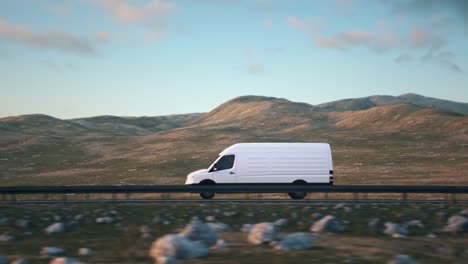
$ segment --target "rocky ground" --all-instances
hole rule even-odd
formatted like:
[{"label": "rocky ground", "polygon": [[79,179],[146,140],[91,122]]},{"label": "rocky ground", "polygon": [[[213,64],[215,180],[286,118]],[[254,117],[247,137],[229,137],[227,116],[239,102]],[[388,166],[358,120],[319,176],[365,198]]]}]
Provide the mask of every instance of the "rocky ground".
[{"label": "rocky ground", "polygon": [[466,263],[468,259],[468,210],[465,204],[363,204],[341,203],[280,204],[265,203],[252,204],[187,202],[182,203],[126,204],[71,204],[49,205],[0,205],[0,263],[181,263],[398,263]]}]

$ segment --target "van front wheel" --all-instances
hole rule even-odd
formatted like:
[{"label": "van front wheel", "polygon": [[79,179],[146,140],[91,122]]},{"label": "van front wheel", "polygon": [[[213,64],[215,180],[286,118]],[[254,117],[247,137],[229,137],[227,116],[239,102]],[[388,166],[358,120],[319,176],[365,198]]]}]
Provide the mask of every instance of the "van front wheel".
[{"label": "van front wheel", "polygon": [[[288,193],[289,197],[292,199],[296,200],[303,199],[307,196],[307,192],[291,192],[293,193]],[[293,184],[294,185],[306,184],[306,182],[301,180],[296,180],[298,181],[294,181]]]},{"label": "van front wheel", "polygon": [[[215,193],[213,192],[201,192],[200,195],[201,198],[206,199],[212,199],[215,195]],[[212,185],[216,184],[214,182],[210,180],[205,180],[207,181],[203,181],[199,184],[202,185]]]}]

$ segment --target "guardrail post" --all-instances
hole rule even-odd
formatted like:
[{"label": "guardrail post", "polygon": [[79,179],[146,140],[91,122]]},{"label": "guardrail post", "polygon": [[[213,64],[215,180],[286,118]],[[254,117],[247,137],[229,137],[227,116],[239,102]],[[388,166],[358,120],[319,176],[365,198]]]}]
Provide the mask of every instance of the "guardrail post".
[{"label": "guardrail post", "polygon": [[403,192],[405,193],[402,193],[402,199],[403,203],[406,203],[407,201],[407,193]]},{"label": "guardrail post", "polygon": [[112,200],[116,200],[116,193],[112,193]]},{"label": "guardrail post", "polygon": [[363,199],[367,200],[368,198],[368,193],[364,193],[363,195]]},{"label": "guardrail post", "polygon": [[324,199],[328,200],[328,192],[325,192],[324,195]]}]

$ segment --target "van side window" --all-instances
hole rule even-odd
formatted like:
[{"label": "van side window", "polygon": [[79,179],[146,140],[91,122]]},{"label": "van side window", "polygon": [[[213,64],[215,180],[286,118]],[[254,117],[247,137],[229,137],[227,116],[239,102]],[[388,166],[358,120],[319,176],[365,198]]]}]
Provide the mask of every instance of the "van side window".
[{"label": "van side window", "polygon": [[233,167],[235,159],[235,155],[226,155],[219,159],[216,163],[210,171],[210,172],[223,170],[230,169]]}]

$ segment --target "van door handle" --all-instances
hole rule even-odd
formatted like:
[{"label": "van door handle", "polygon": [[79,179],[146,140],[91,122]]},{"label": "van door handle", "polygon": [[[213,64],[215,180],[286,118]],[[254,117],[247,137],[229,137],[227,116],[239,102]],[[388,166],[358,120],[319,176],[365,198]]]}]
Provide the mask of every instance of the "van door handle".
[{"label": "van door handle", "polygon": [[228,173],[230,174],[234,174],[236,173],[232,171],[230,172]]}]

